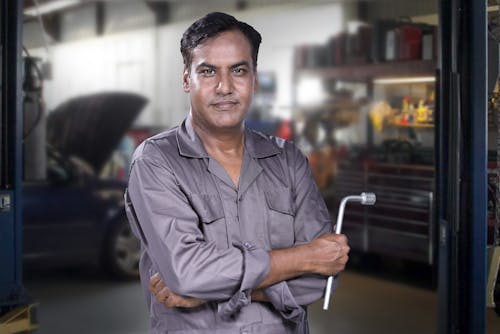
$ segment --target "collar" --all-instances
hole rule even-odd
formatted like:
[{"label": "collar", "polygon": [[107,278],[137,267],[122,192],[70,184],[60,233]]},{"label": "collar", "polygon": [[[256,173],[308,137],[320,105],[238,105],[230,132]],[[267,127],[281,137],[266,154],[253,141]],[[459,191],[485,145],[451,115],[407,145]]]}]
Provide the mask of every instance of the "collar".
[{"label": "collar", "polygon": [[193,128],[190,115],[184,119],[184,120],[178,128],[176,133],[177,143],[180,155],[187,157],[196,158],[208,158],[209,156],[203,146],[201,141],[195,132]]},{"label": "collar", "polygon": [[[193,129],[191,118],[187,116],[177,130],[176,135],[177,143],[180,155],[192,158],[210,158],[201,141]],[[250,156],[253,158],[266,158],[281,153],[282,149],[272,140],[267,136],[261,133],[245,128],[245,148]]]},{"label": "collar", "polygon": [[249,155],[254,158],[264,158],[276,155],[282,152],[282,148],[279,147],[274,140],[267,136],[261,133],[245,127],[245,147]]}]

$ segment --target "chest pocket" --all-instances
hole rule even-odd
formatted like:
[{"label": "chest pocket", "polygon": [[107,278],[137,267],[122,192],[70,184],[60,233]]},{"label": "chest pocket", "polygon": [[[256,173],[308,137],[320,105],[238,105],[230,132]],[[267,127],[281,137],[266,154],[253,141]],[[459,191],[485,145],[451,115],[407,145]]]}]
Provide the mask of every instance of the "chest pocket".
[{"label": "chest pocket", "polygon": [[222,202],[217,194],[197,194],[191,193],[190,198],[191,203],[200,220],[200,227],[207,242],[214,242],[219,249],[227,249],[229,245],[228,235],[227,230]]},{"label": "chest pocket", "polygon": [[293,201],[290,193],[287,189],[283,191],[265,191],[266,202],[268,207],[267,224],[269,232],[271,248],[274,249],[286,248],[292,246],[295,240],[294,235],[294,221],[295,215]]}]

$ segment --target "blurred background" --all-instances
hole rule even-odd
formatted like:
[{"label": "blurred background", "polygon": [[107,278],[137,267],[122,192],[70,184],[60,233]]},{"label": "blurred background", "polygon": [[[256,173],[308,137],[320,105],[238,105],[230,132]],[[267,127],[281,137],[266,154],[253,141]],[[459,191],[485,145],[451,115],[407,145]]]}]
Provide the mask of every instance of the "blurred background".
[{"label": "blurred background", "polygon": [[[439,35],[438,0],[336,0],[261,0],[149,1],[25,0],[23,29],[24,191],[23,252],[25,285],[38,308],[39,333],[147,333],[149,317],[138,279],[139,245],[131,233],[123,211],[123,195],[133,149],[147,137],[181,123],[190,108],[181,84],[183,66],[179,46],[182,33],[193,21],[211,11],[225,11],[254,26],[264,36],[258,59],[259,90],[245,124],[251,128],[295,141],[308,157],[315,179],[335,220],[341,198],[367,190],[377,193],[377,204],[371,208],[349,203],[342,230],[349,238],[353,255],[327,313],[322,311],[320,302],[309,309],[311,333],[437,333],[438,300],[436,291],[438,230],[435,214],[435,129]],[[492,106],[490,128],[489,244],[498,243],[498,220],[496,216],[496,106]],[[494,92],[498,68],[498,47],[492,47],[489,92]],[[487,333],[500,333],[500,320],[493,309],[487,309]],[[496,3],[488,8],[492,29],[496,27],[499,9]],[[488,40],[493,45],[498,45],[493,29]]]}]

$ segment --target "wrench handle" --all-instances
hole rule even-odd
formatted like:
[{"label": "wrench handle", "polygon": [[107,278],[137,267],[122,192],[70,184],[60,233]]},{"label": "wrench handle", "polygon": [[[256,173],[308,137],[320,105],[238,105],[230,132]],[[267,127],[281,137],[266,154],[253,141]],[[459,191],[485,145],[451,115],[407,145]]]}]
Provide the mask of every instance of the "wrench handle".
[{"label": "wrench handle", "polygon": [[[348,196],[343,198],[340,205],[337,217],[336,227],[335,230],[335,234],[341,234],[342,224],[344,215],[345,207],[348,201],[354,201],[359,202],[364,205],[373,205],[376,201],[376,197],[374,193],[367,193],[363,192],[360,196]],[[334,276],[328,276],[327,284],[324,299],[323,309],[328,310],[329,303],[333,281]]]}]

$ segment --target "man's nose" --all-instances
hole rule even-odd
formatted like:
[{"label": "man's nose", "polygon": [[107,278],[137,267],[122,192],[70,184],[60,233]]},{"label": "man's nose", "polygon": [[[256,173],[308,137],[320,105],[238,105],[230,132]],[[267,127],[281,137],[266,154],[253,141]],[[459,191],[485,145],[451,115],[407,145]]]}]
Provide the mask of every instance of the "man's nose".
[{"label": "man's nose", "polygon": [[218,85],[217,83],[216,92],[219,94],[225,95],[230,94],[233,92],[233,81],[231,76],[230,73],[221,73],[219,76]]}]

